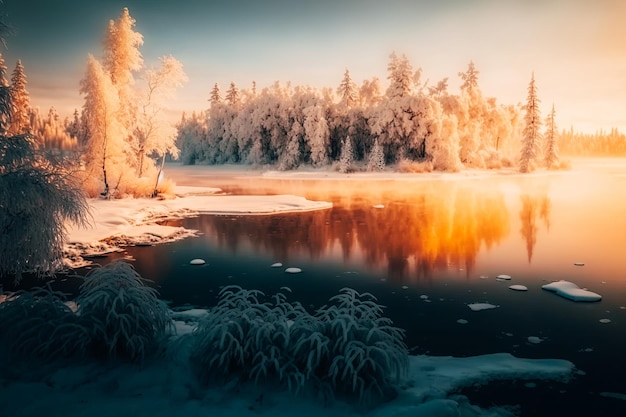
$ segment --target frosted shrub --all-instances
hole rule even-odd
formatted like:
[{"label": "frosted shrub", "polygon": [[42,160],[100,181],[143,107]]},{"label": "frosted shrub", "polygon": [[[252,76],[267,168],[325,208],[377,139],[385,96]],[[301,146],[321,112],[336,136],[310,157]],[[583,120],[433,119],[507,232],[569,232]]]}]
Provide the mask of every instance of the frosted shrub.
[{"label": "frosted shrub", "polygon": [[203,383],[222,382],[234,376],[257,383],[261,380],[272,378],[286,385],[293,392],[298,392],[314,374],[316,368],[323,356],[328,342],[316,328],[316,322],[299,303],[288,303],[284,294],[280,293],[274,296],[274,303],[262,302],[263,293],[256,290],[246,290],[236,286],[229,286],[220,291],[220,302],[199,325],[194,332],[195,339],[191,357],[193,363],[197,365],[198,376]]},{"label": "frosted shrub", "polygon": [[376,138],[374,143],[371,149],[367,164],[367,171],[373,172],[379,171],[383,171],[385,168],[385,157],[383,149],[379,142],[378,138]]},{"label": "frosted shrub", "polygon": [[90,331],[89,353],[108,358],[119,358],[135,361],[142,361],[148,356],[158,352],[170,331],[171,323],[168,307],[158,298],[156,290],[145,285],[143,280],[130,264],[123,262],[113,262],[88,274],[80,289],[80,294],[76,300],[81,321]]},{"label": "frosted shrub", "polygon": [[43,288],[39,288],[29,292],[21,291],[11,296],[4,302],[0,303],[0,344],[8,360],[19,359],[26,359],[30,360],[34,357],[45,360],[49,360],[82,355],[85,351],[87,339],[87,331],[79,322],[78,318],[64,302],[62,294]]},{"label": "frosted shrub", "polygon": [[331,300],[331,306],[322,308],[316,316],[311,315],[298,303],[287,302],[285,295],[280,293],[273,296],[274,302],[262,302],[263,293],[256,290],[246,290],[236,286],[227,286],[220,293],[220,300],[195,330],[191,359],[201,381],[205,383],[223,383],[232,378],[255,382],[273,380],[287,386],[291,392],[298,393],[307,388],[331,398],[335,393],[357,398],[360,402],[369,404],[375,397],[383,398],[386,392],[405,376],[408,366],[408,358],[402,331],[391,326],[391,320],[382,317],[382,309],[369,294],[359,295],[355,290],[345,289]]},{"label": "frosted shrub", "polygon": [[383,399],[386,392],[405,377],[408,371],[408,352],[403,340],[403,330],[392,326],[392,320],[383,316],[382,306],[376,303],[376,298],[368,293],[360,294],[353,289],[343,288],[339,294],[330,299],[331,304],[320,309],[317,316],[324,328],[323,332],[330,340],[330,361],[327,373],[333,392],[356,395],[361,403],[372,403],[376,398]]}]

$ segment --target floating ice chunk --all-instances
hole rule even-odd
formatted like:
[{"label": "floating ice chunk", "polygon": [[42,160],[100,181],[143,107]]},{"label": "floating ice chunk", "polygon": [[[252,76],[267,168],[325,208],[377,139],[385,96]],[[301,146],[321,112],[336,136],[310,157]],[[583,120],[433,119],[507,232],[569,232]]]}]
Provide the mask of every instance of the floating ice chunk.
[{"label": "floating ice chunk", "polygon": [[286,268],[285,271],[286,273],[297,274],[295,273],[300,273],[303,271],[299,268],[295,267],[288,267],[290,268]]},{"label": "floating ice chunk", "polygon": [[190,265],[203,265],[207,262],[205,260],[198,258],[194,259],[193,258],[190,262]]},{"label": "floating ice chunk", "polygon": [[611,321],[610,319],[604,318],[605,319],[600,319],[599,322],[602,323],[607,324],[605,323],[610,323]]},{"label": "floating ice chunk", "polygon": [[400,287],[405,290],[409,288],[409,287],[405,285],[404,286]]},{"label": "floating ice chunk", "polygon": [[513,278],[509,275],[505,274],[501,274],[497,276],[496,279],[501,280],[510,280]]},{"label": "floating ice chunk", "polygon": [[499,307],[495,305],[487,303],[472,303],[467,306],[473,311],[479,311],[483,310],[492,309]]},{"label": "floating ice chunk", "polygon": [[625,400],[626,402],[626,394],[622,393],[612,392],[601,392],[599,395],[603,397],[616,399],[621,400]]},{"label": "floating ice chunk", "polygon": [[583,266],[586,265],[582,262],[575,262],[574,265],[577,266]]},{"label": "floating ice chunk", "polygon": [[560,281],[553,282],[542,286],[543,289],[554,292],[558,295],[573,301],[582,301],[587,302],[600,301],[603,297],[596,293],[581,288],[572,282],[560,280]]},{"label": "floating ice chunk", "polygon": [[516,291],[526,291],[529,289],[526,286],[522,285],[510,285],[509,288]]},{"label": "floating ice chunk", "polygon": [[428,295],[420,295],[420,299],[426,300],[430,297]]},{"label": "floating ice chunk", "polygon": [[283,266],[283,264],[279,262],[275,263],[274,263],[270,266],[273,268],[278,268]]},{"label": "floating ice chunk", "polygon": [[468,322],[468,320],[463,319],[459,319],[458,318],[457,323],[462,324],[467,324]]},{"label": "floating ice chunk", "polygon": [[386,207],[382,204],[377,204],[379,205],[374,205],[373,208],[380,209],[382,209]]},{"label": "floating ice chunk", "polygon": [[537,344],[541,343],[544,339],[541,338],[536,336],[529,336],[527,339],[529,343]]}]

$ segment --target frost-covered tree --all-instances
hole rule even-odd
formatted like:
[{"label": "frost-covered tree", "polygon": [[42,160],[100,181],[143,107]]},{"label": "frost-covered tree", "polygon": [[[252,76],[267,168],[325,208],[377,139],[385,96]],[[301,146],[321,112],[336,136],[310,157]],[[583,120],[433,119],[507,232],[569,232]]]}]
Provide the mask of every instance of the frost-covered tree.
[{"label": "frost-covered tree", "polygon": [[415,74],[412,65],[406,55],[399,57],[393,52],[390,57],[390,61],[387,68],[389,73],[388,77],[390,83],[386,93],[389,98],[408,96],[412,91],[415,80]]},{"label": "frost-covered tree", "polygon": [[187,79],[181,63],[172,56],[165,56],[160,58],[160,66],[155,69],[149,69],[145,72],[146,90],[143,96],[137,117],[136,126],[134,131],[132,144],[136,159],[137,173],[138,177],[143,177],[146,155],[156,154],[164,161],[165,154],[170,153],[174,158],[178,157],[179,150],[175,145],[176,128],[164,121],[162,113],[165,101],[170,100],[173,96],[175,89],[181,86]]},{"label": "frost-covered tree", "polygon": [[525,124],[522,137],[522,144],[520,160],[520,172],[525,173],[533,171],[540,152],[540,143],[542,138],[540,130],[541,126],[540,111],[539,107],[540,101],[537,95],[537,88],[535,82],[534,74],[533,72],[529,85],[527,102],[525,106]]},{"label": "frost-covered tree", "polygon": [[[66,161],[55,163],[47,159],[37,151],[34,139],[29,133],[12,134],[9,127],[13,117],[13,106],[10,87],[6,81],[6,67],[0,66],[0,228],[2,235],[0,242],[0,276],[13,275],[18,282],[23,272],[47,273],[53,271],[61,265],[63,245],[65,236],[64,222],[68,220],[85,225],[88,207],[84,196],[69,168],[71,164]],[[4,26],[0,21],[0,39]]]},{"label": "frost-covered tree", "polygon": [[100,194],[105,198],[109,198],[124,174],[127,159],[126,148],[124,140],[126,131],[118,117],[119,113],[120,99],[109,75],[94,57],[90,55],[85,76],[80,84],[80,91],[85,97],[85,102],[83,108],[83,114],[87,121],[87,126],[90,133],[85,151],[86,177],[88,192],[93,195],[96,185],[99,181],[102,185]]},{"label": "frost-covered tree", "polygon": [[352,141],[348,135],[343,142],[343,144],[339,164],[339,172],[344,173],[348,173],[354,171],[354,153],[352,143]]},{"label": "frost-covered tree", "polygon": [[546,168],[551,169],[559,168],[560,164],[559,159],[559,152],[557,140],[558,136],[558,131],[556,126],[555,117],[556,116],[554,104],[553,103],[552,109],[546,120],[546,124],[545,139],[546,143],[545,152],[545,157],[544,161]]},{"label": "frost-covered tree", "polygon": [[375,139],[375,141],[369,155],[367,166],[367,170],[371,172],[372,171],[383,171],[385,167],[385,157],[383,149],[378,140],[379,139]]},{"label": "frost-covered tree", "polygon": [[357,103],[358,97],[358,92],[356,84],[353,82],[348,69],[346,69],[342,80],[337,90],[337,93],[340,99],[340,103],[348,108],[353,106]]},{"label": "frost-covered tree", "polygon": [[227,103],[232,107],[237,107],[240,103],[241,99],[241,95],[239,90],[234,82],[231,82],[229,88],[226,93],[226,97],[225,98]]},{"label": "frost-covered tree", "polygon": [[124,8],[117,20],[110,20],[103,42],[104,51],[102,66],[107,72],[119,96],[118,118],[128,131],[128,135],[132,135],[136,118],[138,100],[136,96],[136,91],[133,87],[135,83],[134,74],[139,72],[143,67],[144,63],[142,55],[139,49],[143,42],[143,35],[135,31],[134,27],[136,23],[135,19],[131,17],[128,9]]},{"label": "frost-covered tree", "polygon": [[473,61],[469,61],[468,68],[466,72],[458,72],[459,77],[463,80],[463,84],[461,86],[462,91],[472,92],[474,90],[478,87],[478,77],[479,71],[477,70]]},{"label": "frost-covered tree", "polygon": [[219,87],[217,83],[215,83],[211,91],[209,100],[212,105],[215,104],[220,103],[222,102],[222,98],[221,96]]},{"label": "frost-covered tree", "polygon": [[306,141],[310,149],[310,157],[312,165],[318,167],[323,166],[328,162],[329,132],[328,123],[325,117],[325,111],[321,104],[316,104],[307,107],[303,110],[304,120],[303,126],[304,128]]},{"label": "frost-covered tree", "polygon": [[10,129],[10,132],[14,134],[19,134],[28,132],[30,128],[30,119],[29,115],[30,111],[30,101],[29,94],[26,88],[27,81],[25,71],[20,59],[17,62],[11,78],[11,94],[13,107],[13,111]]}]

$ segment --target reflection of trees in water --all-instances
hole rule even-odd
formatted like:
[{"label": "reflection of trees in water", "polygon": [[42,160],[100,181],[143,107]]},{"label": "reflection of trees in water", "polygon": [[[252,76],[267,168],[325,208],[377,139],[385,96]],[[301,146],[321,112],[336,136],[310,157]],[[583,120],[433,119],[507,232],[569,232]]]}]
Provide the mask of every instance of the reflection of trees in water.
[{"label": "reflection of trees in water", "polygon": [[[509,217],[502,194],[498,191],[481,189],[444,182],[424,184],[408,183],[400,187],[374,187],[370,190],[358,189],[351,194],[337,188],[325,195],[316,194],[315,198],[334,202],[334,208],[325,211],[267,216],[201,216],[202,228],[208,239],[215,239],[218,245],[236,253],[243,245],[249,245],[255,252],[270,253],[277,260],[286,261],[300,255],[308,255],[314,260],[329,252],[341,253],[344,260],[363,258],[366,264],[376,268],[386,268],[388,277],[404,279],[430,279],[434,272],[452,266],[456,269],[463,268],[468,275],[474,266],[482,244],[488,249],[509,233]],[[385,203],[385,209],[377,209],[372,206]]]},{"label": "reflection of trees in water", "polygon": [[534,194],[525,193],[520,196],[521,200],[521,206],[520,215],[521,227],[520,232],[525,241],[527,254],[528,263],[531,263],[535,245],[536,245],[538,231],[537,220],[539,219],[543,220],[546,230],[550,230],[550,221],[551,201],[547,195],[547,191]]},{"label": "reflection of trees in water", "polygon": [[435,270],[447,268],[449,265],[464,269],[469,276],[475,264],[477,255],[483,243],[487,249],[508,234],[509,228],[508,212],[501,194],[493,191],[483,191],[442,183],[430,192],[413,197],[408,195],[404,200],[388,206],[384,212],[370,212],[370,217],[366,221],[367,226],[359,230],[359,240],[369,263],[382,264],[386,258],[389,276],[400,278],[409,277],[416,280],[429,279]]}]

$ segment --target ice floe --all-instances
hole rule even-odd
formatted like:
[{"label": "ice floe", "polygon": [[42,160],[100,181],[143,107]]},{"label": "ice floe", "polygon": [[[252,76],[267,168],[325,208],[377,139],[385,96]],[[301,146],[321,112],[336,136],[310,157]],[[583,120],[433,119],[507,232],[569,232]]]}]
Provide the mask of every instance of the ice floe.
[{"label": "ice floe", "polygon": [[573,301],[592,302],[601,300],[602,296],[596,293],[581,288],[574,283],[568,281],[560,280],[542,286],[543,289],[554,292],[560,296]]},{"label": "ice floe", "polygon": [[520,291],[528,291],[528,289],[526,286],[517,284],[516,285],[512,285],[507,288],[510,288],[511,290]]},{"label": "ice floe", "polygon": [[612,322],[610,321],[612,320],[605,318],[601,319],[600,318],[599,322],[604,324]]},{"label": "ice floe", "polygon": [[503,281],[507,281],[512,279],[513,278],[509,275],[505,274],[501,274],[496,277],[496,280]]},{"label": "ice floe", "polygon": [[279,262],[275,263],[274,262],[271,266],[272,268],[276,268],[284,266],[283,265],[283,264]]},{"label": "ice floe", "polygon": [[463,319],[459,319],[458,318],[457,323],[462,324],[468,324],[468,320]]},{"label": "ice floe", "polygon": [[290,268],[286,268],[285,271],[287,273],[295,274],[303,272],[301,268],[293,267],[288,267]]},{"label": "ice floe", "polygon": [[197,258],[196,259],[192,259],[189,263],[191,264],[189,265],[203,265],[207,262],[203,259]]},{"label": "ice floe", "polygon": [[537,344],[541,343],[544,339],[541,338],[536,336],[529,336],[527,339],[529,343]]},{"label": "ice floe", "polygon": [[473,311],[479,311],[483,310],[492,309],[499,307],[499,306],[487,303],[472,303],[467,306]]}]

